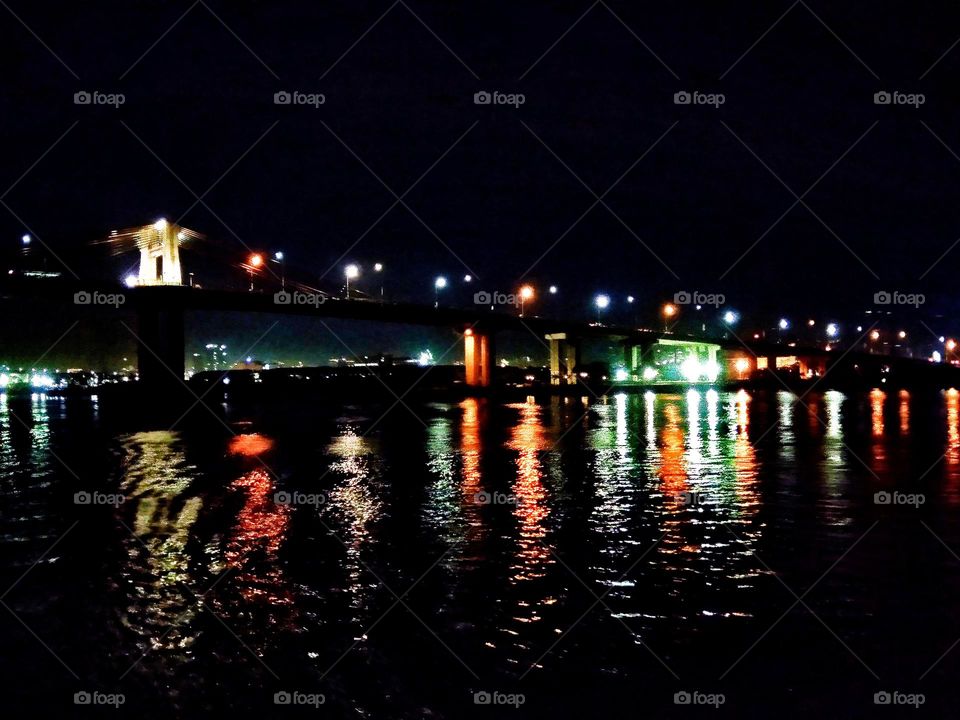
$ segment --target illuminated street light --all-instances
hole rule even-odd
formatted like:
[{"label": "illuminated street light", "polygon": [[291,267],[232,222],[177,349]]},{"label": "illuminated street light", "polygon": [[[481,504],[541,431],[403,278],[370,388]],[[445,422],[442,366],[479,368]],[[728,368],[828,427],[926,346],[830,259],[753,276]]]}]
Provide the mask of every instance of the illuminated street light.
[{"label": "illuminated street light", "polygon": [[166,228],[168,224],[166,218],[159,218],[154,224],[154,228],[159,232],[163,232]]},{"label": "illuminated street light", "polygon": [[473,279],[471,274],[468,274],[464,275],[463,280],[466,283],[471,283]]},{"label": "illuminated street light", "polygon": [[558,290],[557,286],[553,285],[552,284],[549,288],[549,293],[553,295],[557,294]]},{"label": "illuminated street light", "polygon": [[728,325],[732,325],[736,323],[739,319],[739,315],[735,312],[731,310],[728,310],[723,317],[724,322]]},{"label": "illuminated street light", "polygon": [[280,265],[280,269],[281,289],[285,290],[284,256],[284,254],[282,251],[276,251],[271,259],[272,262],[275,262]]},{"label": "illuminated street light", "polygon": [[671,303],[668,303],[663,306],[662,311],[664,318],[664,332],[668,331],[669,320],[677,314],[678,310],[677,306]]},{"label": "illuminated street light", "polygon": [[902,330],[898,332],[898,337],[901,339],[905,339],[907,334],[906,331]]},{"label": "illuminated street light", "polygon": [[535,293],[533,287],[529,285],[525,285],[519,290],[520,302],[520,316],[524,316],[524,306],[526,301],[533,299]]},{"label": "illuminated street light", "polygon": [[594,304],[597,309],[597,321],[600,321],[602,311],[608,308],[610,304],[610,299],[608,295],[604,294],[595,295]]},{"label": "illuminated street light", "polygon": [[829,337],[836,337],[839,332],[838,326],[834,323],[829,323],[826,327],[826,332]]},{"label": "illuminated street light", "polygon": [[629,304],[633,304],[635,300],[634,296],[630,295],[628,296],[627,297],[627,301]]},{"label": "illuminated street light", "polygon": [[[254,292],[254,273],[263,265],[263,259],[262,255],[253,252],[248,259],[248,271],[250,282],[249,292]],[[166,220],[162,219],[157,221],[155,226],[159,230],[166,226]]]},{"label": "illuminated street light", "polygon": [[346,299],[350,300],[350,281],[357,278],[359,275],[359,267],[355,264],[350,264],[345,267],[344,271],[346,282]]},{"label": "illuminated street light", "polygon": [[947,350],[949,351],[953,351],[957,346],[957,342],[952,339],[950,339],[946,341],[945,345]]},{"label": "illuminated street light", "polygon": [[781,318],[779,321],[779,328],[782,330],[787,330],[789,327],[789,321],[785,318]]},{"label": "illuminated street light", "polygon": [[435,308],[438,308],[439,304],[439,291],[447,287],[447,279],[443,276],[439,276],[434,280],[435,298]]},{"label": "illuminated street light", "polygon": [[877,330],[873,330],[870,334],[870,339],[874,341],[878,340],[880,337],[880,332]]},{"label": "illuminated street light", "polygon": [[30,244],[32,239],[30,235],[28,234],[24,234],[21,239],[22,240],[22,244],[26,246]]},{"label": "illuminated street light", "polygon": [[815,324],[815,320],[811,319],[809,320],[808,321],[808,325],[809,327],[813,327]]},{"label": "illuminated street light", "polygon": [[138,276],[134,274],[129,274],[124,278],[124,282],[125,286],[129,288],[133,288],[137,286],[138,282]]},{"label": "illuminated street light", "polygon": [[[379,274],[383,273],[384,267],[382,263],[378,262],[373,265],[374,272]],[[381,301],[383,301],[384,295],[384,282],[382,274],[380,277],[380,291]]]}]

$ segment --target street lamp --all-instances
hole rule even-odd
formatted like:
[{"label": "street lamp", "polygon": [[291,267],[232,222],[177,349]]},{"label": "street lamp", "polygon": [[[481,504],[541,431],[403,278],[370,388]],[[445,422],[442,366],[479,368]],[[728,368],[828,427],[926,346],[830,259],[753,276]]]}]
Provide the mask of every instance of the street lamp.
[{"label": "street lamp", "polygon": [[[373,268],[376,273],[380,274],[383,272],[384,268],[383,264],[378,262],[374,264]],[[381,302],[384,297],[384,286],[383,277],[384,276],[380,275],[380,288]]]},{"label": "street lamp", "polygon": [[785,318],[781,318],[778,324],[780,329],[783,330],[787,330],[789,327],[789,321]]},{"label": "street lamp", "polygon": [[439,276],[434,280],[435,298],[435,308],[439,308],[439,291],[447,287],[447,279],[443,276]]},{"label": "street lamp", "polygon": [[737,313],[731,310],[725,312],[723,318],[724,322],[728,325],[733,325],[738,321],[739,317]]},{"label": "street lamp", "polygon": [[350,264],[345,267],[344,271],[346,282],[346,299],[350,300],[350,281],[357,278],[359,275],[359,267],[355,264]]},{"label": "street lamp", "polygon": [[[252,253],[248,259],[248,269],[250,281],[249,291],[254,292],[254,274],[263,264],[263,256],[257,253]],[[157,221],[157,225],[166,226],[166,221],[162,219]]]},{"label": "street lamp", "polygon": [[597,319],[599,323],[602,311],[608,308],[610,303],[610,299],[608,295],[604,294],[599,294],[594,298],[594,303],[597,309]]},{"label": "street lamp", "polygon": [[674,317],[677,313],[677,308],[675,304],[668,303],[663,306],[662,311],[664,318],[664,332],[668,332],[668,324],[670,319]]},{"label": "street lamp", "polygon": [[280,269],[281,289],[285,290],[284,256],[283,251],[277,251],[271,259],[272,262],[275,262],[280,265]]},{"label": "street lamp", "polygon": [[830,337],[835,337],[839,334],[839,330],[838,326],[834,323],[829,323],[826,327],[826,334]]},{"label": "street lamp", "polygon": [[526,301],[533,299],[534,295],[534,290],[532,286],[528,285],[524,285],[520,290],[519,294],[520,300],[520,316],[524,317],[524,306]]},{"label": "street lamp", "polygon": [[557,294],[558,290],[557,286],[553,285],[552,284],[549,288],[549,293],[553,295]]}]

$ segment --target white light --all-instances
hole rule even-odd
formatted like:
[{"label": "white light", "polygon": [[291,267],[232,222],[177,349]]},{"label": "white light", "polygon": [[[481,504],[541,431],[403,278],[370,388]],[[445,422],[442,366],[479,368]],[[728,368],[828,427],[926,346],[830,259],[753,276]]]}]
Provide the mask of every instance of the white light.
[{"label": "white light", "polygon": [[138,282],[138,276],[133,274],[128,274],[124,279],[124,285],[129,288],[137,287]]},{"label": "white light", "polygon": [[725,323],[729,325],[737,322],[738,316],[736,312],[730,310],[725,313],[723,317]]},{"label": "white light", "polygon": [[716,361],[709,361],[700,368],[708,381],[712,383],[716,381],[719,376],[720,368]]},{"label": "white light", "polygon": [[932,356],[931,358],[933,362],[941,362],[942,358],[940,352],[937,351],[933,351]]},{"label": "white light", "polygon": [[5,372],[0,375],[0,388],[8,388],[10,380],[8,375]]},{"label": "white light", "polygon": [[247,356],[246,361],[248,364],[252,362],[252,358],[251,356]]},{"label": "white light", "polygon": [[382,272],[383,268],[383,264],[378,262],[374,264],[373,268],[375,272]]},{"label": "white light", "polygon": [[622,382],[629,379],[629,374],[627,370],[621,367],[616,369],[615,373],[615,377],[616,381]]},{"label": "white light", "polygon": [[781,318],[779,321],[779,327],[781,330],[785,330],[789,328],[789,321],[785,318]]},{"label": "white light", "polygon": [[25,233],[22,237],[22,242],[25,246],[30,244],[32,239],[30,235]]},{"label": "white light", "polygon": [[635,298],[632,295],[627,297],[627,302],[632,304],[633,303]]},{"label": "white light", "polygon": [[429,349],[420,353],[418,357],[418,365],[423,366],[427,366],[433,363],[434,359],[431,351]]},{"label": "white light", "polygon": [[284,255],[282,251],[279,251],[275,252],[274,258],[278,261],[282,261],[284,259]]},{"label": "white light", "polygon": [[166,218],[160,218],[154,223],[154,227],[157,231],[161,232],[165,230],[168,224]]},{"label": "white light", "polygon": [[549,293],[552,294],[557,294],[558,290],[557,286],[553,285],[552,284],[549,288]]},{"label": "white light", "polygon": [[448,283],[446,277],[440,276],[435,279],[434,285],[436,289],[442,289],[446,287]]},{"label": "white light", "polygon": [[838,326],[834,323],[829,323],[826,327],[826,331],[828,336],[833,337],[837,336],[839,332]]},{"label": "white light", "polygon": [[228,377],[224,377],[222,382],[223,382],[224,385],[229,385],[230,383],[230,378]]},{"label": "white light", "polygon": [[359,275],[359,267],[355,264],[350,264],[345,267],[344,273],[347,279],[356,279]]},{"label": "white light", "polygon": [[597,308],[602,310],[607,308],[610,303],[610,297],[604,294],[598,294],[595,299],[595,304]]},{"label": "white light", "polygon": [[468,283],[472,282],[473,277],[469,274],[465,274],[467,275],[464,275],[463,280],[464,282]]},{"label": "white light", "polygon": [[700,364],[695,356],[689,356],[680,364],[680,371],[683,377],[690,382],[694,382],[698,380],[700,376]]},{"label": "white light", "polygon": [[642,374],[643,379],[647,381],[651,381],[657,377],[658,372],[655,368],[651,367],[645,367]]}]

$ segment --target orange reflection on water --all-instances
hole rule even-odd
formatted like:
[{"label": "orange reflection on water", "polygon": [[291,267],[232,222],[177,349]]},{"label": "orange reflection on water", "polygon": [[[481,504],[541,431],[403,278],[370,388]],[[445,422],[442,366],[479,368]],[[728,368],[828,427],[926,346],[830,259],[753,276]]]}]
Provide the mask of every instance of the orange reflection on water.
[{"label": "orange reflection on water", "polygon": [[462,493],[467,502],[471,503],[480,489],[481,481],[480,459],[482,449],[479,418],[479,400],[475,398],[467,398],[461,404],[462,413],[461,420],[461,448],[463,467],[463,474]]},{"label": "orange reflection on water", "polygon": [[546,532],[542,522],[549,514],[549,510],[545,504],[546,492],[542,482],[542,470],[539,454],[550,447],[546,439],[543,426],[540,420],[540,409],[536,404],[527,403],[520,406],[520,423],[513,428],[507,447],[518,452],[516,462],[518,469],[514,490],[516,501],[514,513],[520,525],[520,549],[519,553],[520,565],[513,579],[521,580],[544,576],[545,562],[551,555],[543,542]]},{"label": "orange reflection on water", "polygon": [[660,475],[663,485],[663,494],[668,497],[679,498],[686,487],[688,477],[685,459],[685,435],[681,420],[681,416],[677,403],[671,402],[664,406],[665,425],[661,433],[661,470]]},{"label": "orange reflection on water", "polygon": [[749,426],[749,404],[751,397],[746,391],[741,389],[736,396],[736,410],[737,432],[734,444],[734,471],[736,486],[736,490],[741,512],[748,511],[758,504],[758,495],[755,488],[757,475],[756,451],[749,438],[748,430]]},{"label": "orange reflection on water", "polygon": [[960,392],[954,388],[950,388],[946,394],[947,418],[947,449],[945,455],[945,459],[948,466],[956,466],[960,460]]},{"label": "orange reflection on water", "polygon": [[871,420],[872,433],[876,438],[884,435],[884,403],[886,395],[881,389],[875,389],[870,392]]},{"label": "orange reflection on water", "polygon": [[899,415],[900,433],[908,436],[910,427],[910,393],[906,390],[900,390],[899,395]]},{"label": "orange reflection on water", "polygon": [[251,457],[255,457],[264,453],[271,449],[274,443],[273,440],[259,433],[253,433],[249,434],[237,435],[231,439],[228,448],[228,453],[232,455],[237,455]]},{"label": "orange reflection on water", "polygon": [[237,569],[236,582],[241,588],[241,594],[247,601],[257,601],[272,604],[291,605],[292,599],[284,574],[278,562],[277,554],[286,536],[289,524],[290,505],[275,502],[273,496],[274,484],[266,470],[258,468],[236,479],[232,484],[233,488],[242,489],[246,494],[245,502],[239,513],[225,552],[226,561]]}]

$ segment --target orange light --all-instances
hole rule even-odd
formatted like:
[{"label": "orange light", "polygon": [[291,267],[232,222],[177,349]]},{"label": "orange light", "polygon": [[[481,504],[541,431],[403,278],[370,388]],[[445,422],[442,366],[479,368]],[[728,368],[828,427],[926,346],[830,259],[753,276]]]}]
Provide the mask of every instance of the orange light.
[{"label": "orange light", "polygon": [[870,334],[870,338],[875,341],[879,339],[880,335],[879,331],[875,330],[873,330]]},{"label": "orange light", "polygon": [[470,328],[468,328],[464,331],[464,335],[467,336],[472,336],[473,334],[473,330]]},{"label": "orange light", "polygon": [[952,351],[956,348],[957,344],[957,342],[953,339],[948,339],[946,343],[946,346],[947,350]]},{"label": "orange light", "polygon": [[745,358],[738,358],[735,363],[735,367],[738,373],[742,373],[749,369],[751,363]]},{"label": "orange light", "polygon": [[260,267],[263,263],[263,259],[262,255],[258,254],[252,254],[249,259],[249,264],[254,267]]},{"label": "orange light", "polygon": [[234,436],[229,443],[228,453],[232,455],[238,455],[251,457],[255,457],[268,451],[273,445],[273,440],[265,436],[258,433],[253,433]]},{"label": "orange light", "polygon": [[667,317],[673,317],[677,312],[677,307],[674,305],[669,303],[664,305],[663,310],[663,314]]},{"label": "orange light", "polygon": [[526,301],[532,299],[534,296],[534,290],[532,286],[528,285],[524,285],[520,290],[520,295],[522,299]]}]

